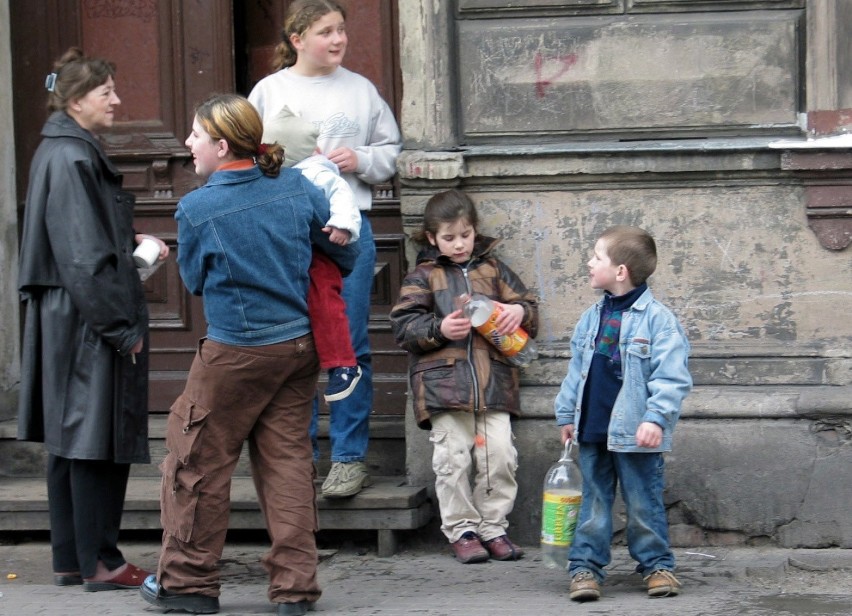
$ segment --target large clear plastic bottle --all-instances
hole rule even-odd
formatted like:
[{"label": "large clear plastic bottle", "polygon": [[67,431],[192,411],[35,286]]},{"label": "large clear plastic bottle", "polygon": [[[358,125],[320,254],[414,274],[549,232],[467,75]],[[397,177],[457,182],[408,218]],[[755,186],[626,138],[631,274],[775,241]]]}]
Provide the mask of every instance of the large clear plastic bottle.
[{"label": "large clear plastic bottle", "polygon": [[543,495],[541,537],[541,551],[544,564],[549,568],[567,569],[568,564],[568,553],[574,537],[582,499],[582,477],[579,469],[571,456],[573,445],[572,440],[567,440],[560,460],[550,468],[545,478]]},{"label": "large clear plastic bottle", "polygon": [[474,293],[471,295],[463,294],[458,299],[464,313],[471,321],[472,326],[485,338],[501,351],[514,366],[525,367],[538,357],[538,351],[535,342],[524,329],[520,327],[510,334],[502,335],[498,333],[494,322],[498,315],[504,310],[484,294]]}]

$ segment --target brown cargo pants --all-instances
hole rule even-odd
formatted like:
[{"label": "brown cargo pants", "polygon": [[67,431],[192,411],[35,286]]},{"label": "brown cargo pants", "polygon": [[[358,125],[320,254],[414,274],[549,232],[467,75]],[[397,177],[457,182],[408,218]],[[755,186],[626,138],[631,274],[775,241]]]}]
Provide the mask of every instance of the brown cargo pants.
[{"label": "brown cargo pants", "polygon": [[172,405],[167,427],[166,443],[168,452],[162,464],[161,509],[163,540],[157,579],[166,591],[219,596],[219,563],[223,550],[229,518],[231,478],[244,442],[248,438],[252,475],[272,545],[262,561],[270,576],[268,595],[270,602],[315,601],[321,596],[316,576],[318,559],[314,534],[318,527],[311,441],[308,433],[319,366],[311,334],[291,341],[259,347],[230,346],[204,339],[200,341],[184,391]]}]

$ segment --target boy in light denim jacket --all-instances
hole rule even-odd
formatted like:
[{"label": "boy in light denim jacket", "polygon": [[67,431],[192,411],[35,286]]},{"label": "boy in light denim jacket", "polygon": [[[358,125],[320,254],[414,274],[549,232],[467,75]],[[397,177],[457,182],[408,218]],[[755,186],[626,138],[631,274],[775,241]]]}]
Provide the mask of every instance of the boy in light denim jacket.
[{"label": "boy in light denim jacket", "polygon": [[554,404],[563,443],[574,438],[579,444],[579,463],[583,478],[583,498],[574,540],[569,552],[570,598],[576,601],[598,600],[606,568],[611,559],[612,509],[618,483],[627,511],[626,535],[630,554],[638,563],[637,570],[646,582],[649,597],[676,596],[682,584],[674,577],[674,557],[669,545],[666,512],[663,500],[663,452],[671,450],[672,435],[685,397],[693,385],[688,368],[689,344],[684,331],[671,311],[654,298],[646,282],[657,266],[656,243],[646,231],[635,227],[617,226],[606,230],[598,239],[588,266],[591,287],[605,291],[603,298],[583,313],[572,335],[569,369]]}]

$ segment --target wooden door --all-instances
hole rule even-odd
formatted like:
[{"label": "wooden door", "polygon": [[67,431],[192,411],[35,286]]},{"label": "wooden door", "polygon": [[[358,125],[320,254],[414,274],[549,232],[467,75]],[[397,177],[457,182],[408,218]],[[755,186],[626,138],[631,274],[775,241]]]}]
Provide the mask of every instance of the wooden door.
[{"label": "wooden door", "polygon": [[[40,138],[38,134],[46,117],[44,79],[54,60],[72,44],[81,47],[87,55],[107,58],[116,64],[117,92],[121,100],[113,130],[101,136],[105,149],[124,176],[124,187],[137,196],[135,227],[137,231],[156,235],[176,249],[175,206],[180,197],[199,184],[184,144],[194,106],[212,92],[234,90],[231,2],[227,0],[84,0],[78,1],[10,2],[12,46],[19,203],[23,204],[30,160]],[[151,313],[151,366],[150,411],[165,413],[183,387],[198,339],[206,329],[200,300],[187,293],[180,280],[174,255],[144,283]]]}]

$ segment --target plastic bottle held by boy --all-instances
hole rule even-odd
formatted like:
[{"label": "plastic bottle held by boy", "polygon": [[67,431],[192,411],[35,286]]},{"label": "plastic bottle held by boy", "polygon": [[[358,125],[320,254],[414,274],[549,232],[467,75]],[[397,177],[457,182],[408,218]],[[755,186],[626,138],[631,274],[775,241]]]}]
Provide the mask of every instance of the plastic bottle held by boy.
[{"label": "plastic bottle held by boy", "polygon": [[495,321],[503,309],[485,295],[476,292],[471,295],[463,294],[458,298],[465,316],[470,319],[472,325],[479,333],[496,347],[514,366],[525,367],[538,357],[537,345],[524,329],[520,327],[510,334],[502,335],[497,332]]},{"label": "plastic bottle held by boy", "polygon": [[564,569],[568,567],[568,552],[574,537],[582,499],[582,477],[580,471],[571,456],[573,442],[568,439],[560,460],[550,468],[545,478],[542,509],[541,544],[542,559],[546,567]]}]

